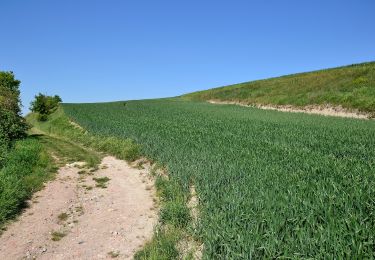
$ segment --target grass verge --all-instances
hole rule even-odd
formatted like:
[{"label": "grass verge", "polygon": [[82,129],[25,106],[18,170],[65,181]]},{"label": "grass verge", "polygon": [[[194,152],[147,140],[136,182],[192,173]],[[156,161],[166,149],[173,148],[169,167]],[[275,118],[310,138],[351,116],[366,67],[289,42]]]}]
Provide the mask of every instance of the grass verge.
[{"label": "grass verge", "polygon": [[5,165],[0,171],[0,227],[4,227],[4,224],[9,220],[15,217],[26,205],[26,200],[30,198],[33,193],[43,187],[43,183],[53,177],[53,174],[56,170],[52,159],[43,148],[42,145],[37,137],[29,137],[29,138],[16,142],[14,149],[8,154]]},{"label": "grass verge", "polygon": [[52,136],[39,134],[34,136],[38,138],[46,151],[50,154],[55,156],[58,160],[57,161],[59,166],[62,166],[68,163],[79,162],[86,162],[85,168],[97,168],[101,161],[102,155],[99,153],[90,149],[87,149],[79,145],[65,139],[60,138]]},{"label": "grass verge", "polygon": [[155,229],[155,233],[153,239],[146,244],[143,249],[137,252],[134,258],[137,259],[180,259],[183,257],[181,251],[178,247],[179,242],[188,236],[193,236],[193,232],[190,228],[192,224],[190,212],[187,206],[188,196],[183,191],[183,189],[180,184],[169,179],[166,174],[157,174],[155,168],[160,167],[156,163],[151,172],[154,176],[156,189],[161,202],[161,206],[159,224]]},{"label": "grass verge", "polygon": [[68,117],[66,117],[61,106],[54,113],[50,115],[48,120],[44,122],[38,122],[36,114],[32,113],[27,116],[27,121],[33,125],[38,131],[52,137],[62,140],[71,144],[76,143],[92,149],[110,154],[120,159],[132,161],[138,158],[140,153],[139,150],[139,146],[130,139],[123,139],[112,137],[94,135],[89,133],[77,125],[70,121]]}]

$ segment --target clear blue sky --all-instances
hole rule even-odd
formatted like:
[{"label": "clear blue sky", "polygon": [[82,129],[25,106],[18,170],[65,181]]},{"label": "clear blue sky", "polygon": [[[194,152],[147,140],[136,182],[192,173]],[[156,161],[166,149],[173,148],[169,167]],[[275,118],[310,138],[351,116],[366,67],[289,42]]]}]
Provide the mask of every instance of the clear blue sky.
[{"label": "clear blue sky", "polygon": [[65,102],[89,102],[151,98],[173,96],[197,90],[268,77],[304,71],[375,60],[375,0],[343,0],[285,1],[275,0],[241,1],[199,0],[181,1],[171,0],[167,1],[67,0],[62,1],[40,0],[27,1],[15,0],[0,0],[1,13],[0,18],[0,70],[12,70],[22,82],[22,99],[26,112],[30,101],[36,93],[59,94]]}]

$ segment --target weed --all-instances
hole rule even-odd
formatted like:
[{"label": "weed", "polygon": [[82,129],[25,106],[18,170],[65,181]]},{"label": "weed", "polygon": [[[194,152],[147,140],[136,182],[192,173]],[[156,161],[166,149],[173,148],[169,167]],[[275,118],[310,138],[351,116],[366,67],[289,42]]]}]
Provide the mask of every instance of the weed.
[{"label": "weed", "polygon": [[78,179],[79,182],[81,183],[85,181],[86,179],[86,177],[85,176],[81,174]]},{"label": "weed", "polygon": [[173,201],[166,203],[161,210],[160,217],[161,222],[164,223],[170,223],[177,227],[182,228],[186,227],[190,220],[190,213],[188,208],[184,201]]},{"label": "weed", "polygon": [[96,181],[96,187],[105,188],[107,188],[107,183],[110,179],[111,178],[105,177],[97,177],[99,178],[94,177],[93,180]]},{"label": "weed", "polygon": [[64,237],[66,236],[66,233],[57,231],[55,231],[51,233],[52,237],[51,239],[54,241],[59,241]]},{"label": "weed", "polygon": [[92,174],[98,170],[98,167],[96,167],[91,169],[90,168],[89,173],[91,173]]},{"label": "weed", "polygon": [[180,231],[175,229],[172,227],[164,229],[160,227],[157,227],[154,238],[144,246],[144,248],[135,254],[134,259],[138,260],[149,259],[177,259],[178,255],[179,255],[178,251],[175,246],[177,242],[181,236]]},{"label": "weed", "polygon": [[143,167],[144,161],[143,160],[139,160],[135,166],[135,168],[140,170],[145,168],[144,167],[144,165]]},{"label": "weed", "polygon": [[65,213],[62,213],[58,215],[58,219],[61,221],[66,221],[68,219],[69,215],[68,214],[64,212]]},{"label": "weed", "polygon": [[84,211],[82,206],[77,206],[76,208],[75,206],[75,211],[80,215],[81,215],[85,212]]},{"label": "weed", "polygon": [[118,251],[112,251],[108,252],[108,255],[112,258],[117,258],[120,254],[120,252]]}]

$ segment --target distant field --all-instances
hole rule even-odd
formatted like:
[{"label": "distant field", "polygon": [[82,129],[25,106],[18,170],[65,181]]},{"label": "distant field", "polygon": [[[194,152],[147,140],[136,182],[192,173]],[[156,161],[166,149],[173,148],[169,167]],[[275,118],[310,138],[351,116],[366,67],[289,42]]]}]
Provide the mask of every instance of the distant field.
[{"label": "distant field", "polygon": [[341,106],[347,109],[356,109],[366,112],[375,112],[375,62],[371,62],[342,67],[311,72],[290,75],[274,78],[249,82],[206,90],[192,93],[183,96],[184,98],[192,100],[210,100],[231,101],[240,102],[245,104],[282,105],[304,106],[309,105],[322,105],[329,104],[335,106]]},{"label": "distant field", "polygon": [[198,234],[204,242],[204,256],[211,258],[267,258],[280,257],[303,258],[375,258],[375,148],[375,121],[335,118],[261,110],[230,105],[224,106],[210,104],[203,102],[191,102],[172,99],[137,101],[95,104],[63,104],[66,114],[92,133],[133,139],[141,145],[145,154],[167,165],[172,178],[178,181],[187,193],[190,185],[195,184],[200,201],[200,224]]}]

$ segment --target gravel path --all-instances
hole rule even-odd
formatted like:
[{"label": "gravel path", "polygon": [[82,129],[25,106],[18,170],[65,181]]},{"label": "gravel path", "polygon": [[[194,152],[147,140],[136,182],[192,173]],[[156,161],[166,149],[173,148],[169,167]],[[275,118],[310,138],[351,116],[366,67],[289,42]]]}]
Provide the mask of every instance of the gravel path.
[{"label": "gravel path", "polygon": [[[46,188],[34,194],[29,206],[19,218],[19,219],[8,226],[6,231],[0,236],[0,259],[109,259],[115,257],[119,259],[131,259],[136,251],[148,240],[152,237],[154,227],[157,221],[157,212],[154,201],[155,192],[152,181],[148,176],[145,170],[134,169],[125,162],[111,157],[105,157],[96,172],[82,172],[77,163],[64,166],[58,172],[56,179],[46,184]],[[100,181],[103,187],[95,187]],[[103,177],[110,178],[106,181]]]}]

